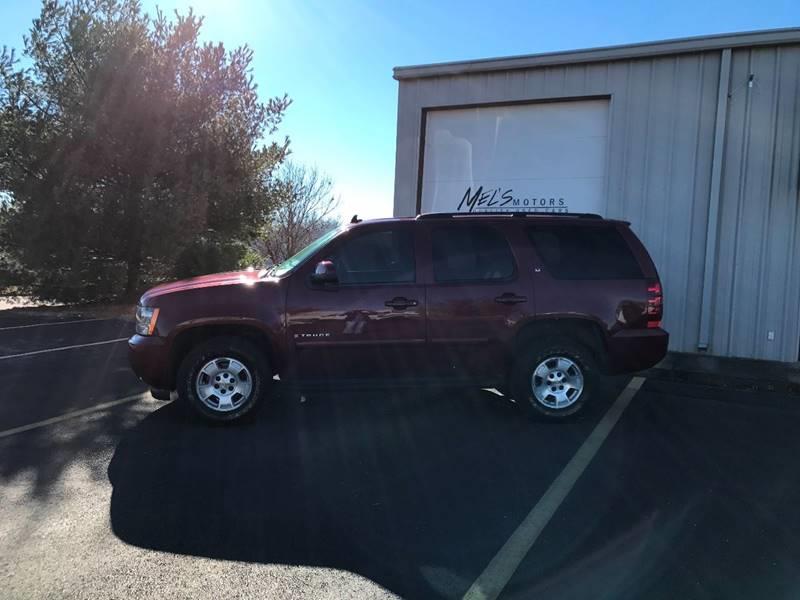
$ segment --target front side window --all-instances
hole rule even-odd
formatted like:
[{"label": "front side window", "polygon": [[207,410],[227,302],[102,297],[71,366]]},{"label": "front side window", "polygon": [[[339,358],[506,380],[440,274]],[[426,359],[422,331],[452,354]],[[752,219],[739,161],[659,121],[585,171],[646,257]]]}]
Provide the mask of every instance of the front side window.
[{"label": "front side window", "polygon": [[493,228],[481,225],[474,226],[456,226],[437,228],[432,233],[432,245],[434,278],[436,282],[458,282],[503,280],[511,278],[514,273],[514,260],[507,241],[501,233]]},{"label": "front side window", "polygon": [[369,232],[358,235],[344,242],[331,258],[335,265],[339,283],[344,285],[353,284],[370,284],[409,283],[415,281],[415,264],[412,233],[408,230],[388,230]]}]

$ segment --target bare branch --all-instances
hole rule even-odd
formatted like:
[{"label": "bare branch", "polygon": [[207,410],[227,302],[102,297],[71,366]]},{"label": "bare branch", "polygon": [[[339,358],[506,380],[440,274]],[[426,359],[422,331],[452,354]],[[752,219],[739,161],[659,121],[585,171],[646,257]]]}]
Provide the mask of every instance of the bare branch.
[{"label": "bare branch", "polygon": [[332,181],[315,167],[309,167],[288,161],[282,166],[271,186],[271,192],[274,208],[263,230],[264,235],[257,245],[257,249],[267,259],[275,263],[279,263],[300,250],[320,235],[338,224],[334,217],[340,201],[332,193],[333,186]]}]

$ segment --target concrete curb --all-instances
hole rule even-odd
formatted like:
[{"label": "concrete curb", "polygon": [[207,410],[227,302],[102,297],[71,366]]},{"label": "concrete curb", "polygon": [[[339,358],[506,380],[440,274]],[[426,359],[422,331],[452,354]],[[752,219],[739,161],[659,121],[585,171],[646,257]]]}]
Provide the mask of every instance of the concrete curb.
[{"label": "concrete curb", "polygon": [[657,365],[641,374],[647,378],[656,380],[724,388],[739,391],[757,391],[774,392],[800,396],[800,363],[786,363],[748,359],[714,357],[700,354],[670,353]]}]

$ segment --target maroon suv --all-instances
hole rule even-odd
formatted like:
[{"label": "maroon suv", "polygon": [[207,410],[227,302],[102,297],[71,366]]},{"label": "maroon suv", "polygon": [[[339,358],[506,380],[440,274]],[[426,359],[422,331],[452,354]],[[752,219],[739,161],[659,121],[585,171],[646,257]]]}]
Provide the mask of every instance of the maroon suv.
[{"label": "maroon suv", "polygon": [[599,376],[640,370],[654,365],[665,355],[669,335],[661,328],[662,292],[656,269],[647,252],[626,223],[589,215],[470,215],[428,214],[419,217],[358,222],[328,233],[285,262],[268,270],[217,274],[161,285],[144,293],[137,311],[136,334],[129,341],[132,368],[160,397],[175,389],[180,399],[208,418],[228,421],[245,415],[259,401],[268,400],[275,375],[301,388],[314,385],[467,383],[501,390],[534,415],[559,418],[576,412],[588,401]]}]

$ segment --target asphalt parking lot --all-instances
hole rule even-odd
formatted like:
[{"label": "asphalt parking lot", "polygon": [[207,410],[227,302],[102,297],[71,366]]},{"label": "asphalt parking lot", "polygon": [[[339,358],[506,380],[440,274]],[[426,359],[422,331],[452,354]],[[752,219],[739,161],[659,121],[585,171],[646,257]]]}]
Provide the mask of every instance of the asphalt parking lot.
[{"label": "asphalt parking lot", "polygon": [[[800,593],[800,479],[795,458],[800,448],[800,409],[792,399],[768,392],[738,391],[646,380],[627,405],[618,403],[629,378],[612,379],[579,419],[561,424],[528,423],[508,400],[480,390],[326,392],[309,396],[303,404],[287,393],[239,426],[213,426],[185,417],[175,406],[150,399],[128,368],[125,341],[132,323],[114,319],[54,324],[49,319],[0,315],[0,598],[367,597],[444,598],[479,597],[501,580],[500,598],[796,598]],[[505,551],[521,538],[524,551],[516,558]],[[606,439],[593,438],[603,425],[613,425]],[[526,524],[540,524],[534,540]],[[622,410],[616,423],[608,421],[613,410]]]}]

